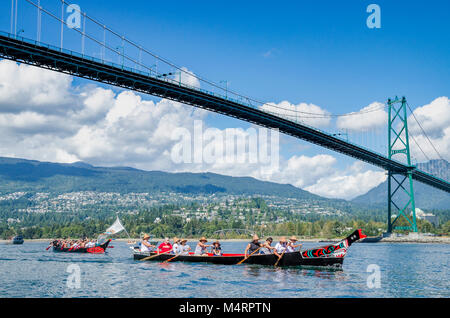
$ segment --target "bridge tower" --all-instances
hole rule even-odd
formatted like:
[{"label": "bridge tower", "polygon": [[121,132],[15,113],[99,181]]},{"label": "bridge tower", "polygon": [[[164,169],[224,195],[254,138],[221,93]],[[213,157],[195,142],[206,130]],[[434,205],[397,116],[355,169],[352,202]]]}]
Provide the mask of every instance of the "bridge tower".
[{"label": "bridge tower", "polygon": [[[392,157],[402,155],[406,156],[407,165],[411,168],[406,175],[398,173],[397,171],[391,170],[388,171],[388,233],[391,233],[394,229],[417,231],[413,185],[413,181],[411,171],[415,168],[411,164],[407,118],[407,109],[406,98],[398,99],[398,96],[394,100],[388,99],[388,159],[397,159]],[[395,224],[402,216],[407,220],[409,226],[395,226]],[[392,210],[394,209],[396,216],[392,221]],[[400,192],[406,194],[406,199],[407,203],[405,205],[405,196],[400,196]],[[412,212],[410,216],[408,212]]]}]

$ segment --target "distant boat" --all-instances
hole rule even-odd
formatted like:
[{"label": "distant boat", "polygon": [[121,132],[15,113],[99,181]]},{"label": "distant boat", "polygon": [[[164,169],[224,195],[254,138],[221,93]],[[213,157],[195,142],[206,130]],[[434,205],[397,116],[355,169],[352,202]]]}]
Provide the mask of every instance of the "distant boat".
[{"label": "distant boat", "polygon": [[361,240],[360,242],[363,243],[373,243],[380,242],[382,240],[383,236],[378,236],[376,237],[367,237]]},{"label": "distant boat", "polygon": [[16,244],[19,245],[24,243],[24,240],[22,236],[19,235],[12,238],[12,244]]},{"label": "distant boat", "polygon": [[54,252],[59,252],[80,253],[84,253],[99,254],[103,254],[111,241],[110,239],[104,243],[100,245],[94,246],[96,247],[84,248],[79,247],[75,248],[62,248],[62,247],[58,245],[58,241],[56,241],[52,242],[50,246],[52,246]]}]

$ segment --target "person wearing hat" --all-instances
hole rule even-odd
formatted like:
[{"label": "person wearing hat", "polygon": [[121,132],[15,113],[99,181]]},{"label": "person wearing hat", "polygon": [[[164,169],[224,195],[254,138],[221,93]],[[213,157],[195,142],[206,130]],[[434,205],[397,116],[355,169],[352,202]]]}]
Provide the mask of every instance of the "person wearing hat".
[{"label": "person wearing hat", "polygon": [[287,245],[287,251],[285,252],[294,252],[296,248],[302,246],[302,244],[294,244],[298,241],[297,238],[295,236],[291,236]]},{"label": "person wearing hat", "polygon": [[184,255],[189,255],[189,250],[191,250],[190,246],[185,244],[187,243],[187,239],[183,239],[180,241],[179,250],[179,254]]},{"label": "person wearing hat", "polygon": [[268,237],[264,243],[263,242],[263,246],[261,250],[261,254],[269,254],[273,253],[273,250],[275,250],[275,247],[271,246],[271,245],[273,241],[272,237]]},{"label": "person wearing hat", "polygon": [[263,244],[259,243],[259,238],[257,234],[254,234],[252,240],[247,246],[244,253],[246,258],[257,250],[261,248]]},{"label": "person wearing hat", "polygon": [[286,252],[287,246],[287,241],[285,237],[281,237],[279,242],[275,245],[274,254],[278,256],[280,258],[283,253]]},{"label": "person wearing hat", "polygon": [[153,248],[157,247],[148,242],[148,241],[150,238],[151,237],[147,234],[145,234],[142,240],[140,250],[142,252],[150,252]]},{"label": "person wearing hat", "polygon": [[158,253],[169,253],[169,251],[172,251],[172,246],[170,242],[169,238],[166,237],[164,241],[158,246]]},{"label": "person wearing hat", "polygon": [[218,240],[212,244],[211,252],[213,255],[214,256],[222,256],[221,245],[219,241]]},{"label": "person wearing hat", "polygon": [[179,253],[179,249],[180,245],[179,243],[180,241],[181,240],[176,237],[174,237],[173,242],[174,242],[172,246],[172,251],[174,254],[178,254]]},{"label": "person wearing hat", "polygon": [[207,250],[207,248],[213,246],[211,245],[206,245],[207,239],[204,237],[202,237],[197,244],[194,254],[194,255],[199,256],[206,256],[208,255]]}]

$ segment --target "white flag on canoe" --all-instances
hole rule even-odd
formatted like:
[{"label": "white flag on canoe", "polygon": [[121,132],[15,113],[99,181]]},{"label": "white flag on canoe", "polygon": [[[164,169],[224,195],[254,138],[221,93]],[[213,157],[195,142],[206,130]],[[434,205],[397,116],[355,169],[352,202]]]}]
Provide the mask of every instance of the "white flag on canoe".
[{"label": "white flag on canoe", "polygon": [[125,229],[121,223],[118,217],[117,217],[116,221],[107,229],[106,228],[105,234],[111,235],[116,234],[124,230],[126,230]]}]

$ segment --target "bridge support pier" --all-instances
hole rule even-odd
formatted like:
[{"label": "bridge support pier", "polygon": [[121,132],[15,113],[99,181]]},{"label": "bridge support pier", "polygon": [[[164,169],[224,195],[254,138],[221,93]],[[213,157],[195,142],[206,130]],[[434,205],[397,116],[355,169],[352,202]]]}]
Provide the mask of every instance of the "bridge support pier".
[{"label": "bridge support pier", "polygon": [[[407,119],[406,98],[404,97],[400,100],[396,97],[394,100],[388,99],[388,114],[389,118],[388,127],[388,158],[391,159],[395,155],[404,154],[406,157],[407,164],[410,168],[406,174],[399,174],[392,170],[388,170],[388,228],[387,232],[390,233],[395,229],[402,230],[409,230],[417,233],[417,228],[415,210],[415,203],[413,186],[412,171],[415,168],[411,164]],[[399,226],[394,225],[401,220],[401,216],[407,221],[407,225]],[[395,220],[392,220],[393,207],[396,215]],[[410,211],[410,216],[407,215]]]}]

